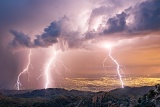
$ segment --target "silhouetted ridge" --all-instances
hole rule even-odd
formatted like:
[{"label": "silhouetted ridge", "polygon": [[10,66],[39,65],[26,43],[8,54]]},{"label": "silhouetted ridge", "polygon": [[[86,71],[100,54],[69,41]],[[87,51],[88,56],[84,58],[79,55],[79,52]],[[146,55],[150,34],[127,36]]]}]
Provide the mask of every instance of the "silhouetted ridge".
[{"label": "silhouetted ridge", "polygon": [[[3,90],[4,94],[0,93],[0,107],[135,107],[133,106],[139,107],[144,107],[140,105],[145,104],[141,102],[149,101],[152,103],[144,103],[147,104],[154,104],[154,106],[160,103],[159,102],[160,96],[157,92],[159,89],[157,84],[156,88],[147,86],[145,87],[132,87],[134,88],[128,87],[122,88],[111,90],[113,91],[105,92],[102,91],[98,92],[89,92],[85,91],[69,90],[62,89],[56,88],[52,88],[36,90],[30,91],[32,90],[15,91],[17,90]],[[152,102],[156,100],[156,103]]]}]

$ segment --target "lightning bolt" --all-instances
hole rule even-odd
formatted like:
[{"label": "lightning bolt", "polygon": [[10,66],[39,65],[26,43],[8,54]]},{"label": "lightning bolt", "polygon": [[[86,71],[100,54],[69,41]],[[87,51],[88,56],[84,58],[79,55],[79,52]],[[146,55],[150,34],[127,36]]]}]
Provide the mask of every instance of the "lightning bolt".
[{"label": "lightning bolt", "polygon": [[[57,53],[58,52],[54,51],[54,54],[51,58],[47,63],[45,69],[44,73],[45,71],[45,78],[46,80],[45,85],[45,89],[47,89],[50,83],[50,78],[49,73],[50,75],[51,66],[54,61],[56,57]],[[55,64],[54,67],[55,69]]]},{"label": "lightning bolt", "polygon": [[[53,51],[53,55],[48,61],[46,64],[46,65],[44,69],[44,74],[43,74],[45,77],[45,87],[44,85],[45,89],[49,88],[50,82],[51,80],[50,75],[51,69],[53,66],[53,69],[58,73],[56,74],[60,74],[56,66],[56,62],[59,62],[66,71],[70,71],[70,69],[68,69],[65,65],[62,60],[58,59],[58,56],[57,58],[59,51],[57,51],[54,47]],[[41,75],[36,79],[38,79],[43,75]]]},{"label": "lightning bolt", "polygon": [[112,53],[111,48],[109,48],[109,56],[112,60],[117,66],[117,72],[121,83],[121,87],[124,88],[124,84],[122,78],[120,71],[120,66],[118,62],[112,57],[111,53],[111,51]]},{"label": "lightning bolt", "polygon": [[[107,45],[105,46],[109,51],[108,55],[111,59],[116,65],[117,69],[117,73],[119,77],[119,79],[121,83],[121,87],[124,88],[124,84],[122,78],[120,71],[121,71],[119,63],[118,64],[117,60],[114,59],[111,54],[112,53],[111,46],[112,45]],[[107,57],[106,57],[103,62],[103,67],[105,70],[106,71],[105,63],[107,59]]]},{"label": "lightning bolt", "polygon": [[30,65],[32,52],[30,48],[28,56],[28,63],[26,67],[18,76],[17,81],[15,87],[16,85],[17,90],[20,90],[20,86],[22,85],[20,81],[20,79],[21,75],[25,73],[29,73],[28,70]]}]

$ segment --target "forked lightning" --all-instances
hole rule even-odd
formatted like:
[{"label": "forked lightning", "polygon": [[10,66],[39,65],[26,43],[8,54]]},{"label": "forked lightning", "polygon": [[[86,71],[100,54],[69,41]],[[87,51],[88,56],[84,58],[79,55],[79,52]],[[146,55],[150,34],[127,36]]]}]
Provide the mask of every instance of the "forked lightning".
[{"label": "forked lightning", "polygon": [[21,75],[25,73],[30,73],[28,72],[31,61],[31,57],[32,51],[30,48],[28,56],[28,63],[26,67],[18,76],[17,81],[15,87],[16,85],[17,90],[20,90],[20,86],[22,85],[20,79]]}]

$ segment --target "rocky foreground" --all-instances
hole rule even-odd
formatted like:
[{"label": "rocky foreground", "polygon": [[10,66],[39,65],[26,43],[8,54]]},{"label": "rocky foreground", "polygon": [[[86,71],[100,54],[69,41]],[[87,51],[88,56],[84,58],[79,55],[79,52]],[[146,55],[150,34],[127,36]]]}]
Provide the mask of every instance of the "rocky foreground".
[{"label": "rocky foreground", "polygon": [[134,88],[126,87],[123,89],[116,89],[109,92],[95,92],[97,93],[92,92],[88,92],[73,90],[57,89],[59,88],[55,89],[49,88],[51,89],[31,90],[25,90],[21,91],[11,90],[0,90],[0,107],[160,107],[160,85],[156,85],[155,87],[147,87],[149,86],[143,87],[138,87]]}]

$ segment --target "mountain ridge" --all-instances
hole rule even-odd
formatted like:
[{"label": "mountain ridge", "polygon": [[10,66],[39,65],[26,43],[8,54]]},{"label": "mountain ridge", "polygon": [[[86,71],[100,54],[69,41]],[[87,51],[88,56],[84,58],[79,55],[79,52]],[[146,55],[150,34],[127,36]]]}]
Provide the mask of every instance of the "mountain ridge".
[{"label": "mountain ridge", "polygon": [[74,90],[69,90],[58,88],[53,88],[34,90],[19,90],[21,91],[15,90],[0,90],[0,107],[110,107],[114,105],[117,105],[117,107],[123,106],[128,107],[138,105],[138,99],[151,90],[155,89],[154,88],[153,86],[145,86],[143,87],[125,87],[124,89],[120,88],[112,90],[108,92],[101,91],[99,92],[82,91]]}]

